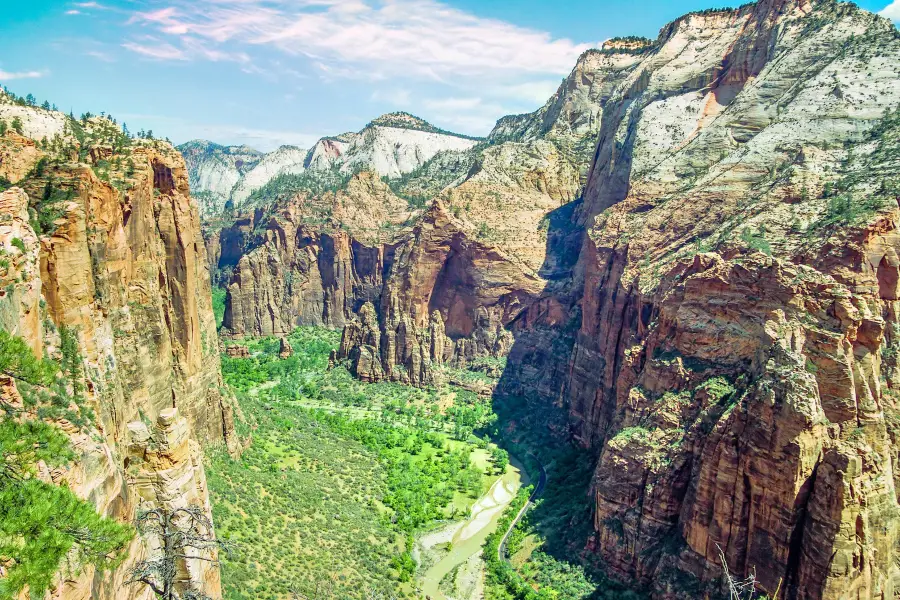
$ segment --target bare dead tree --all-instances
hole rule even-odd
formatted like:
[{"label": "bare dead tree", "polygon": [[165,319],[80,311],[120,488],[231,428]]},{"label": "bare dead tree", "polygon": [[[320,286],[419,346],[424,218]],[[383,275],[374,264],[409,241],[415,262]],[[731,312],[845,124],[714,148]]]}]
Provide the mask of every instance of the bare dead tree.
[{"label": "bare dead tree", "polygon": [[753,600],[757,597],[756,572],[754,568],[746,579],[740,579],[735,575],[731,574],[728,567],[725,555],[721,547],[717,544],[720,560],[723,568],[725,581],[729,595],[729,600]]},{"label": "bare dead tree", "polygon": [[196,505],[172,510],[156,508],[141,512],[136,519],[136,528],[144,535],[153,535],[158,537],[161,543],[161,555],[138,563],[131,571],[128,583],[142,583],[150,587],[160,600],[207,600],[208,596],[196,590],[178,592],[175,587],[178,560],[199,560],[209,562],[218,566],[219,560],[201,554],[220,549],[228,553],[231,545],[215,538],[211,521],[206,515],[203,509]]}]

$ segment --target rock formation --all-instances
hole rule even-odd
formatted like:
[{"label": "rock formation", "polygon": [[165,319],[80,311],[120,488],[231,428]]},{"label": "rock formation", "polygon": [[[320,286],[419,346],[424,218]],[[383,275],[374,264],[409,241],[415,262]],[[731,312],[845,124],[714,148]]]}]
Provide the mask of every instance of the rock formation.
[{"label": "rock formation", "polygon": [[431,383],[434,375],[431,366],[445,363],[462,364],[474,357],[506,355],[513,340],[506,327],[522,308],[534,301],[543,286],[541,280],[520,263],[490,245],[469,238],[462,222],[454,218],[438,199],[410,235],[393,248],[391,259],[384,268],[386,284],[383,288],[377,310],[372,303],[366,303],[359,312],[359,319],[351,321],[344,331],[338,358],[350,358],[356,375],[366,380],[388,379],[416,385]]},{"label": "rock formation", "polygon": [[225,147],[203,140],[196,140],[177,147],[185,159],[189,175],[190,188],[197,200],[203,218],[212,218],[222,213],[232,196],[232,190],[259,166],[266,172],[270,170],[268,166],[273,161],[266,161],[267,156],[251,148],[240,146]]},{"label": "rock formation", "polygon": [[362,173],[351,178],[346,189],[319,196],[301,195],[266,220],[258,211],[254,216],[237,220],[234,225],[219,232],[217,240],[207,240],[212,254],[220,256],[217,267],[231,275],[224,280],[228,291],[223,327],[234,334],[279,335],[288,333],[300,324],[339,327],[366,301],[376,297],[380,288],[385,258],[391,246],[378,243],[392,240],[412,214],[407,202],[395,196],[387,185],[370,173]]},{"label": "rock formation", "polygon": [[[184,159],[167,144],[146,140],[129,140],[109,120],[96,118],[77,123],[49,110],[9,105],[0,100],[0,119],[19,114],[26,134],[47,123],[60,125],[52,132],[43,127],[41,144],[8,133],[1,144],[17,160],[0,162],[0,174],[18,186],[0,193],[0,243],[9,264],[0,275],[0,326],[25,339],[38,356],[57,356],[62,327],[76,335],[83,364],[86,402],[97,416],[91,432],[69,431],[77,457],[67,470],[45,475],[57,483],[66,483],[80,496],[93,502],[101,514],[131,522],[138,506],[195,504],[209,509],[199,445],[235,443],[230,405],[223,396],[208,271],[197,208],[190,199]],[[104,574],[85,572],[61,581],[54,597],[73,599],[151,598],[148,588],[124,584],[130,567],[144,557],[146,545],[137,539],[124,566]],[[180,565],[182,588],[200,590],[216,599],[221,595],[218,570],[208,562],[191,558]],[[157,423],[153,448],[146,446],[150,429],[142,422]]]},{"label": "rock formation", "polygon": [[293,356],[294,352],[292,347],[286,338],[280,338],[279,343],[279,357],[284,360]]},{"label": "rock formation", "polygon": [[300,175],[308,172],[308,178],[312,180],[369,171],[379,176],[396,177],[412,172],[442,151],[465,151],[476,145],[477,140],[441,130],[418,118],[404,113],[392,113],[375,119],[359,132],[320,139],[309,151],[286,145],[266,155],[241,147],[224,147],[205,141],[193,141],[178,147],[185,156],[190,174],[191,188],[202,198],[203,216],[212,219],[222,215],[228,205],[246,211],[247,203],[255,192],[282,175]]},{"label": "rock formation", "polygon": [[[592,485],[596,535],[591,545],[614,576],[650,588],[655,598],[698,598],[721,591],[720,547],[732,572],[742,576],[754,571],[763,590],[790,599],[894,598],[899,591],[896,473],[897,302],[900,183],[900,37],[893,24],[850,5],[823,0],[765,0],[736,9],[690,14],[665,27],[654,43],[612,44],[591,56],[616,63],[599,96],[597,141],[582,198],[549,213],[543,254],[516,249],[516,239],[496,235],[494,247],[539,273],[540,293],[527,286],[501,289],[519,302],[502,306],[500,323],[514,337],[500,391],[563,401],[571,417],[571,434],[583,444],[601,449]],[[437,284],[447,271],[430,269],[434,237],[422,234],[408,242],[408,268],[386,271],[380,303],[367,304],[345,329],[341,350],[364,380],[391,377],[419,384],[429,383],[427,364],[448,357],[446,337],[467,342],[453,315],[454,291]],[[540,169],[556,178],[513,177],[520,190],[531,186],[565,202],[572,175],[544,164]],[[476,281],[477,294],[463,294],[460,313],[475,321],[484,304],[472,300],[490,288],[464,268],[453,287]],[[498,124],[498,136],[530,136],[542,119],[513,117]],[[473,247],[473,230],[463,225],[458,247]],[[453,199],[474,177],[444,195]],[[425,228],[439,204],[416,227]]]},{"label": "rock formation", "polygon": [[[350,177],[342,189],[318,194],[303,190],[279,199],[272,208],[258,207],[235,218],[229,226],[207,230],[207,245],[215,280],[228,289],[224,327],[234,335],[284,335],[299,324],[342,326],[367,302],[396,316],[383,323],[387,340],[394,336],[412,301],[423,306],[402,334],[411,348],[394,357],[395,349],[382,372],[394,380],[432,380],[427,371],[431,358],[413,365],[411,356],[431,357],[429,330],[435,309],[442,323],[449,320],[451,349],[447,350],[448,362],[508,350],[509,334],[502,330],[514,312],[508,305],[522,300],[514,294],[501,299],[498,293],[461,292],[454,300],[430,300],[431,294],[448,292],[459,277],[474,277],[465,284],[473,291],[497,277],[498,286],[533,294],[544,286],[540,274],[547,236],[547,213],[576,198],[588,165],[587,157],[574,151],[597,133],[605,88],[635,57],[608,52],[585,54],[549,104],[533,114],[516,117],[517,129],[501,121],[486,143],[463,150],[444,149],[403,177],[385,181],[367,170]],[[405,135],[446,135],[413,117],[403,114],[380,117],[356,138],[341,136],[340,146],[316,154],[341,156],[351,164],[372,164],[373,159],[357,160],[348,149],[383,130],[405,128]],[[416,286],[415,300],[405,291],[384,288],[385,281],[402,278],[420,268],[432,274],[402,284]],[[409,140],[398,142],[396,156],[423,155]],[[425,198],[440,197],[441,206],[424,211]],[[434,243],[428,251],[412,251],[422,243]],[[479,317],[462,316],[468,310]]]}]

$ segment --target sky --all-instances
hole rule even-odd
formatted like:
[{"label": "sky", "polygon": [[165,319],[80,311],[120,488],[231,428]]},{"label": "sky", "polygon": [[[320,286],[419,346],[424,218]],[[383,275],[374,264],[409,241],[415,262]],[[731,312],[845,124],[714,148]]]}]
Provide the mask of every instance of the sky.
[{"label": "sky", "polygon": [[[483,137],[500,116],[536,110],[551,96],[582,52],[614,36],[639,35],[655,38],[662,26],[686,12],[723,5],[723,0],[365,0],[104,0],[100,1],[4,0],[4,35],[0,37],[0,82],[19,95],[31,94],[76,114],[106,112],[135,131],[147,129],[178,144],[198,137],[224,144],[246,144],[266,152],[286,143],[309,148],[319,137],[358,130],[377,115],[402,109],[445,129]],[[859,0],[858,5],[900,23],[900,0]]]}]

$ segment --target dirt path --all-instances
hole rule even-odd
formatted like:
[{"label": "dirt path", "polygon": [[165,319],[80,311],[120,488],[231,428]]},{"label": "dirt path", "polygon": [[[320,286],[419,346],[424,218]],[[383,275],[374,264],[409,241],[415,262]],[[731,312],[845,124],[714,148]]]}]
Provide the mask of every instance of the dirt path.
[{"label": "dirt path", "polygon": [[532,506],[542,493],[547,481],[547,475],[544,466],[539,462],[540,473],[538,483],[524,506],[510,524],[498,547],[498,558],[508,563],[509,559],[506,555],[506,547],[508,539],[510,535],[518,523]]}]

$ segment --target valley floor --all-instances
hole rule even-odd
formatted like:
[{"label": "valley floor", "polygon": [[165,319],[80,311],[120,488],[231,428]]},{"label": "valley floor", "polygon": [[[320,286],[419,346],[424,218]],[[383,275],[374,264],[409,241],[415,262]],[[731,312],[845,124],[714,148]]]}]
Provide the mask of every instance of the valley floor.
[{"label": "valley floor", "polygon": [[[486,426],[492,415],[488,401],[464,390],[449,388],[427,391],[391,384],[366,385],[354,380],[342,366],[328,371],[328,355],[338,341],[336,332],[303,327],[288,338],[295,351],[290,358],[278,358],[278,340],[244,340],[252,356],[245,358],[223,357],[223,375],[239,401],[241,433],[249,445],[236,461],[220,450],[210,454],[207,472],[219,536],[235,543],[237,551],[222,562],[226,599],[326,598],[419,597],[416,559],[427,553],[415,552],[417,536],[439,524],[445,527],[460,524],[471,529],[453,555],[467,548],[476,555],[487,532],[483,515],[494,523],[505,504],[479,510],[474,522],[464,523],[480,496],[508,488],[511,497],[518,487],[518,470],[507,468],[506,454],[472,435],[472,429]],[[447,554],[445,545],[431,554]]]},{"label": "valley floor", "polygon": [[[553,432],[566,430],[560,411],[521,399],[495,400],[450,385],[424,390],[391,383],[365,384],[355,380],[341,364],[329,369],[328,356],[339,341],[339,333],[321,328],[298,328],[288,339],[292,356],[279,356],[279,340],[270,338],[241,340],[249,355],[237,358],[222,354],[224,378],[237,399],[239,433],[246,444],[242,456],[236,460],[220,449],[208,453],[207,474],[218,535],[234,543],[235,551],[223,558],[223,580],[226,600],[425,598],[463,600],[530,598],[628,598],[628,594],[573,557],[581,556],[591,534],[588,489],[592,460]],[[551,474],[551,484],[508,540],[510,563],[496,560],[496,546],[531,489],[529,475],[537,473],[536,451]],[[484,378],[484,373],[452,372],[447,379],[462,381]],[[493,439],[526,462],[522,464],[488,440]]]}]

